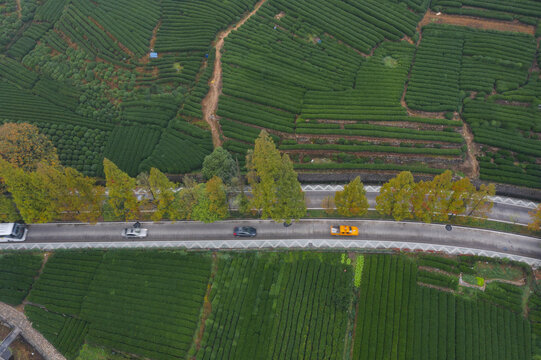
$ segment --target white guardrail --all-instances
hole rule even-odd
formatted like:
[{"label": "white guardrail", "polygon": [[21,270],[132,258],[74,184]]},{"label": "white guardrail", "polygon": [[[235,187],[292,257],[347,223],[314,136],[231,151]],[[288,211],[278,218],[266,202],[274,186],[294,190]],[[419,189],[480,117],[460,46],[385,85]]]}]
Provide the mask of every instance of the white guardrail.
[{"label": "white guardrail", "polygon": [[[493,202],[501,204],[533,209],[537,208],[538,204],[532,201],[501,196],[493,196],[495,197],[490,197]],[[344,189],[343,185],[319,184],[315,184],[313,185],[302,185],[301,187],[304,192],[332,192],[341,191]],[[382,186],[377,186],[367,185],[364,190],[369,193],[378,193]],[[148,197],[147,191],[143,189],[135,189],[135,194],[142,198],[143,197]],[[250,191],[250,187],[246,186],[244,191]],[[180,191],[182,187],[173,190],[176,192]]]},{"label": "white guardrail", "polygon": [[0,244],[0,250],[45,250],[98,248],[102,249],[125,248],[148,248],[152,249],[169,248],[183,248],[193,250],[212,250],[295,249],[388,249],[393,249],[405,251],[425,251],[441,252],[453,255],[475,255],[496,258],[503,258],[526,263],[536,268],[541,267],[541,259],[537,259],[523,256],[492,251],[454,246],[423,243],[418,243],[394,241],[366,240],[334,239],[287,239],[255,240],[212,240],[190,241],[142,241],[120,242],[83,242],[61,243],[10,243]]}]

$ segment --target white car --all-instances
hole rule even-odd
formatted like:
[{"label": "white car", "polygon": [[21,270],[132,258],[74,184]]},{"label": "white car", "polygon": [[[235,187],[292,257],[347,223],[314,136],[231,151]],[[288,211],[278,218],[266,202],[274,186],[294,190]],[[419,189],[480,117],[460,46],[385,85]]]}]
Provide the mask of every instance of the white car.
[{"label": "white car", "polygon": [[147,237],[148,233],[148,229],[142,228],[137,228],[133,227],[131,228],[126,228],[121,232],[122,237],[129,238],[143,238]]}]

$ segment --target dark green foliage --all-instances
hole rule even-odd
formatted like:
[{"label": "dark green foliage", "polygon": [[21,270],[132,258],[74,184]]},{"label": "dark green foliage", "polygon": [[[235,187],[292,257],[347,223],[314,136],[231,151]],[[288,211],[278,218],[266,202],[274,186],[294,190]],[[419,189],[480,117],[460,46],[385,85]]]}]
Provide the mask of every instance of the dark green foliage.
[{"label": "dark green foliage", "polygon": [[[186,173],[200,168],[205,156],[211,153],[212,149],[212,142],[210,137],[210,133],[206,133],[204,138],[193,137],[181,132],[167,130],[163,132],[159,141],[151,155],[140,164],[138,172],[147,171],[152,167],[156,167],[163,172],[170,173]],[[186,124],[186,125],[197,129],[194,125]]]},{"label": "dark green foliage", "polygon": [[104,152],[104,156],[110,160],[122,170],[132,177],[136,176],[139,172],[139,164],[151,154],[158,142],[161,134],[159,129],[154,127],[136,126],[119,126],[114,128]]},{"label": "dark green foliage", "polygon": [[459,101],[459,77],[462,54],[463,40],[452,32],[443,31],[437,28],[425,28],[423,30],[423,37],[416,54],[415,62],[412,68],[406,99],[407,103],[410,108],[428,111],[453,111],[457,109]]},{"label": "dark green foliage", "polygon": [[53,344],[58,351],[64,355],[67,359],[71,360],[76,358],[83,343],[88,330],[88,325],[85,321],[68,316],[65,316],[33,306],[27,305],[25,308],[25,314],[32,323],[32,326],[37,330],[48,340]]},{"label": "dark green foliage", "polygon": [[157,33],[156,50],[160,52],[201,51],[206,51],[218,32],[220,30],[225,28],[239,18],[241,14],[252,8],[255,3],[253,0],[238,0],[226,3],[214,0],[206,2],[194,1],[163,0],[161,4],[162,8],[162,23]]},{"label": "dark green foliage", "polygon": [[410,171],[414,172],[432,174],[439,174],[445,171],[445,169],[430,168],[423,165],[413,166],[415,165],[402,165],[379,163],[315,163],[297,164],[297,163],[293,166],[297,169],[317,170],[320,169],[355,169],[378,170]]},{"label": "dark green foliage", "polygon": [[417,271],[414,264],[402,257],[379,255],[365,256],[365,262],[360,290],[360,297],[357,316],[357,325],[354,342],[353,359],[373,359],[390,358],[391,353],[393,358],[405,359],[408,346],[408,332],[410,331],[408,315],[413,315],[415,307],[417,290],[416,281]]},{"label": "dark green foliage", "polygon": [[447,272],[457,274],[461,272],[458,268],[458,261],[454,259],[445,257],[427,254],[422,254],[419,258],[417,262],[419,266],[426,266],[439,269]]},{"label": "dark green foliage", "polygon": [[33,287],[28,300],[33,303],[44,306],[50,311],[61,314],[65,314],[75,316],[79,316],[82,302],[87,293],[89,285],[93,278],[94,274],[102,259],[103,255],[103,251],[86,251],[82,252],[57,252],[48,260],[40,277]]},{"label": "dark green foliage", "polygon": [[459,283],[458,277],[453,276],[449,276],[440,273],[428,271],[420,271],[418,274],[418,279],[417,279],[420,283],[438,286],[439,287],[448,288],[454,290],[458,289],[458,281]]},{"label": "dark green foliage", "polygon": [[81,317],[90,323],[88,340],[108,347],[154,359],[184,358],[193,339],[210,273],[210,257],[202,255],[184,255],[172,252],[124,251],[114,251],[106,253],[94,276],[82,306]]},{"label": "dark green foliage", "polygon": [[503,306],[517,313],[522,313],[522,298],[524,290],[523,288],[514,285],[503,283],[499,283],[495,282],[487,285],[485,292],[479,295],[484,299],[495,304]]},{"label": "dark green foliage", "polygon": [[295,145],[282,145],[278,148],[281,150],[319,150],[328,152],[329,150],[334,151],[366,152],[402,153],[403,154],[428,154],[446,156],[456,156],[461,155],[461,149],[449,149],[427,148],[410,148],[398,147],[383,145],[350,145],[328,144],[321,145],[315,144],[297,144]]},{"label": "dark green foliage", "polygon": [[226,255],[218,259],[219,264],[218,273],[214,280],[210,299],[213,311],[206,324],[201,347],[197,354],[196,359],[276,359],[295,358],[340,359],[343,351],[347,309],[351,300],[352,278],[353,271],[350,266],[340,264],[340,254],[314,254],[297,252],[285,254],[244,254]]},{"label": "dark green foliage", "polygon": [[34,281],[34,277],[38,275],[38,270],[40,269],[42,261],[42,256],[25,253],[15,253],[11,254],[5,253],[0,255],[0,301],[13,305],[19,305],[27,295]]},{"label": "dark green foliage", "polygon": [[93,18],[120,42],[139,57],[145,55],[149,50],[148,46],[153,30],[160,18],[160,5],[158,1],[132,0],[117,0],[113,2],[104,0],[90,2],[82,0],[72,1],[79,10],[85,14],[92,14]]},{"label": "dark green foliage", "polygon": [[85,174],[91,176],[100,176],[102,172],[103,153],[109,138],[110,133],[95,127],[91,129],[82,126],[67,124],[58,124],[46,122],[40,122],[36,124],[42,133],[46,134],[53,142],[58,151],[59,157],[63,165],[72,167]]}]

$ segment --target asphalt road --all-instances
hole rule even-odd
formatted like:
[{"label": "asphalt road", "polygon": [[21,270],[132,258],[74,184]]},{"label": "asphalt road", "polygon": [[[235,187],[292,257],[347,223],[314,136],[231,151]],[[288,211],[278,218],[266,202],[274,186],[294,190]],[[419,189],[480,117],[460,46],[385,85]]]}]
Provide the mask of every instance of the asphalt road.
[{"label": "asphalt road", "polygon": [[[288,227],[265,220],[224,221],[208,224],[197,222],[183,222],[142,223],[144,227],[149,229],[149,235],[144,241],[160,242],[181,241],[234,240],[233,227],[238,225],[253,226],[257,228],[257,240],[276,239],[291,241],[298,239],[322,239],[337,240],[336,236],[330,235],[330,226],[340,224],[359,226],[359,235],[355,237],[347,237],[356,240],[395,241],[444,245],[501,252],[533,258],[541,259],[541,239],[486,230],[458,227],[454,226],[451,231],[447,231],[444,225],[407,222],[363,220],[335,220],[321,219],[319,220],[303,220]],[[38,243],[116,242],[123,241],[120,230],[133,223],[100,223],[95,225],[79,224],[32,224],[25,244]],[[343,241],[346,237],[340,237]]]}]

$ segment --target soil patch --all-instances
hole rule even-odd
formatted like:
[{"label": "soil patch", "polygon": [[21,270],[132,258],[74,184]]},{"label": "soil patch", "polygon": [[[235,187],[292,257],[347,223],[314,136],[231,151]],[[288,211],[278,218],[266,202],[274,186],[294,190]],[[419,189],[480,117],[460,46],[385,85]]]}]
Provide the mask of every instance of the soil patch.
[{"label": "soil patch", "polygon": [[274,18],[277,20],[279,20],[285,16],[286,15],[284,11],[282,11],[276,15],[275,16]]},{"label": "soil patch", "polygon": [[440,13],[440,15],[430,10],[429,9],[419,24],[421,27],[430,23],[445,24],[470,27],[479,29],[488,30],[506,31],[526,33],[531,35],[535,35],[535,27],[531,25],[521,24],[518,20],[508,21],[481,18],[462,15],[453,15]]},{"label": "soil patch", "polygon": [[21,0],[16,0],[17,8],[17,12],[19,20],[20,19],[22,18],[22,11]]},{"label": "soil patch", "polygon": [[477,160],[477,149],[474,143],[474,137],[472,132],[468,125],[464,122],[462,129],[462,135],[466,142],[468,154],[467,155],[464,166],[469,173],[470,179],[478,179],[480,175],[480,169],[479,164]]},{"label": "soil patch", "polygon": [[260,0],[255,6],[253,10],[247,14],[243,16],[241,20],[236,24],[231,26],[218,34],[215,45],[216,56],[215,58],[213,75],[209,81],[209,91],[201,103],[204,120],[210,125],[214,146],[216,147],[221,145],[220,132],[218,120],[216,116],[216,112],[218,105],[219,97],[222,93],[222,76],[221,55],[221,51],[223,47],[225,38],[234,30],[236,30],[241,26],[252,16],[256,13],[266,0]]}]

